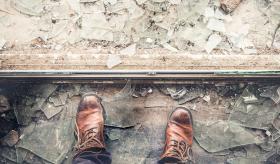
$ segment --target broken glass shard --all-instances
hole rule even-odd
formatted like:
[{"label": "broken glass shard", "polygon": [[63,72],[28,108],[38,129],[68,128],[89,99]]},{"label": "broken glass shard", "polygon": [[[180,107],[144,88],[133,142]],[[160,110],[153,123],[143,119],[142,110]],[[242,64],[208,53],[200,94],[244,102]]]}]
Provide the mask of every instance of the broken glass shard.
[{"label": "broken glass shard", "polygon": [[260,96],[269,98],[272,99],[277,105],[280,101],[280,87],[278,86],[268,86],[270,87],[266,87],[261,90],[263,90],[261,94],[260,95]]},{"label": "broken glass shard", "polygon": [[209,21],[207,25],[207,28],[211,30],[220,32],[224,33],[226,31],[225,28],[224,22],[222,20],[214,19],[216,18],[213,18],[209,19]]},{"label": "broken glass shard", "polygon": [[111,27],[110,29],[110,25],[105,16],[103,13],[94,13],[92,14],[83,14],[82,18],[82,22],[81,37],[87,39],[104,40],[109,41],[113,41],[113,33]]},{"label": "broken glass shard", "polygon": [[[252,86],[248,86],[244,91],[242,94],[235,103],[232,113],[230,115],[229,120],[230,120],[243,126],[252,128],[263,129],[267,130],[273,122],[273,121],[278,115],[280,111],[278,105],[273,105],[275,104],[271,100],[261,97],[259,97],[257,91],[258,93],[257,88],[256,88]],[[258,100],[255,99],[257,98]]]},{"label": "broken glass shard", "polygon": [[108,57],[107,62],[108,63],[106,63],[108,68],[110,69],[122,63],[122,61],[120,57],[116,55],[110,54]]},{"label": "broken glass shard", "polygon": [[2,50],[3,49],[6,42],[6,40],[2,38],[0,38],[0,50]]},{"label": "broken glass shard", "polygon": [[187,89],[184,87],[183,87],[178,90],[175,88],[167,88],[167,90],[172,98],[175,100],[181,99],[187,92]]},{"label": "broken glass shard", "polygon": [[229,121],[225,121],[219,120],[220,121],[206,123],[206,122],[195,121],[194,124],[194,135],[200,146],[209,152],[216,152],[235,147],[253,144],[261,143],[264,142],[255,135],[248,130],[233,122]]},{"label": "broken glass shard", "polygon": [[215,48],[216,48],[216,47],[222,40],[221,36],[217,34],[212,34],[209,38],[205,48],[206,52],[209,53]]},{"label": "broken glass shard", "polygon": [[196,87],[188,89],[186,94],[181,98],[178,100],[178,104],[181,105],[187,102],[197,98],[199,97],[203,97],[205,93],[205,90],[198,87]]},{"label": "broken glass shard", "polygon": [[120,54],[125,55],[134,55],[136,52],[136,44],[133,44],[125,48],[120,51]]},{"label": "broken glass shard", "polygon": [[104,97],[101,103],[103,106],[105,110],[106,114],[106,118],[105,125],[123,128],[134,126],[139,122],[138,115],[142,110],[144,108],[143,105],[144,104],[142,99],[138,98],[136,99],[132,97],[132,95],[134,91],[134,86],[133,88],[130,81],[128,81],[124,88],[118,93],[110,97]]},{"label": "broken glass shard", "polygon": [[[44,103],[53,92],[57,89],[58,85],[52,84],[43,84],[41,85],[34,85],[26,87],[18,88],[17,93],[20,97],[15,109],[15,114],[17,118],[18,123],[21,125],[28,125],[31,121],[34,116],[36,111],[40,110]],[[21,97],[22,93],[25,93],[23,92],[28,93],[23,97]]]},{"label": "broken glass shard", "polygon": [[26,149],[44,159],[52,163],[61,163],[65,156],[68,151],[72,149],[73,144],[74,140],[74,123],[72,119],[66,119],[64,120],[48,122],[44,122],[26,127],[23,131],[23,135],[20,141],[17,145],[18,148]]},{"label": "broken glass shard", "polygon": [[47,102],[41,107],[41,109],[44,113],[47,118],[48,119],[52,118],[54,116],[59,113],[63,110],[63,106],[55,106],[53,103]]},{"label": "broken glass shard", "polygon": [[44,9],[43,0],[12,0],[11,4],[12,6],[13,7],[18,11],[24,14],[30,15],[33,16],[40,16],[42,13]]}]

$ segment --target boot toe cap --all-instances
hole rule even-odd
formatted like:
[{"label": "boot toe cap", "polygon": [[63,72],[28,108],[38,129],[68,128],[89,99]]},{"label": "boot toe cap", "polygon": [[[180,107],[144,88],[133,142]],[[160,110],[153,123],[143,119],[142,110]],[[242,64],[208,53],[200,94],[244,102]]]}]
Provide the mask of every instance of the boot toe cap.
[{"label": "boot toe cap", "polygon": [[180,107],[178,107],[171,115],[170,120],[176,122],[180,124],[186,124],[184,125],[192,124],[191,116],[191,112],[187,109]]}]

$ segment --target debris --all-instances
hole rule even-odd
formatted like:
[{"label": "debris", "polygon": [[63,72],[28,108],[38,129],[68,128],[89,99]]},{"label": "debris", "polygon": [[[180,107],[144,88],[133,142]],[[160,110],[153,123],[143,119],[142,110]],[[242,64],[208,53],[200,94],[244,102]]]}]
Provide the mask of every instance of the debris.
[{"label": "debris", "polygon": [[4,137],[0,139],[0,141],[1,145],[6,146],[12,147],[12,146],[16,145],[16,144],[19,140],[19,135],[17,131],[13,130],[11,131]]},{"label": "debris", "polygon": [[244,39],[243,41],[242,48],[245,54],[256,54],[257,52],[257,51],[253,43],[249,40],[248,39]]},{"label": "debris", "polygon": [[266,135],[270,137],[270,135],[273,142],[279,139],[280,137],[280,130],[275,127],[275,123],[277,119],[275,119],[273,123],[273,127],[272,125],[267,131],[266,129]]},{"label": "debris", "polygon": [[[179,105],[181,105],[187,102],[199,97],[203,97],[205,93],[206,92],[202,89],[198,87],[195,87],[188,89],[185,87],[175,88],[177,87],[167,87],[165,92],[173,98],[171,99],[177,100]],[[161,91],[164,91],[162,88]]]},{"label": "debris", "polygon": [[67,1],[69,5],[72,9],[73,10],[78,13],[80,13],[80,0],[67,0]]},{"label": "debris", "polygon": [[148,0],[136,0],[136,1],[139,5],[143,4]]},{"label": "debris", "polygon": [[[216,9],[214,15],[215,18],[223,20],[226,19],[228,19],[226,15],[223,14],[225,13],[221,13],[223,12],[219,9]],[[230,17],[230,16],[229,15],[229,17]]]},{"label": "debris", "polygon": [[[280,22],[275,29],[272,37],[271,48],[273,48],[273,45],[275,41],[276,35],[278,30],[279,30],[280,27]],[[0,44],[0,45],[2,45]],[[1,46],[0,47],[1,47]]]},{"label": "debris", "polygon": [[74,142],[74,122],[73,117],[72,119],[68,119],[56,121],[48,122],[44,122],[37,124],[31,124],[24,128],[23,132],[24,136],[21,139],[17,145],[18,148],[22,148],[28,150],[42,158],[47,161],[54,163],[61,163],[67,153],[72,149],[72,145]]},{"label": "debris", "polygon": [[[256,88],[252,86],[248,86],[244,91],[242,94],[235,103],[233,110],[230,115],[229,120],[239,124],[246,127],[266,130],[269,128],[273,121],[278,115],[278,106],[273,105],[271,100],[262,97],[258,97]],[[258,101],[253,97],[257,96]],[[244,102],[246,99],[247,103]]]},{"label": "debris", "polygon": [[122,63],[122,61],[120,57],[116,55],[110,54],[107,60],[107,67],[110,69]]},{"label": "debris", "polygon": [[11,2],[11,6],[21,13],[33,16],[40,16],[44,10],[43,0],[12,0]]},{"label": "debris", "polygon": [[211,103],[210,102],[211,99],[209,95],[205,95],[203,98],[203,100],[207,102],[207,103]]},{"label": "debris", "polygon": [[260,148],[267,152],[269,152],[273,150],[274,144],[270,139],[265,142],[258,144],[258,146],[262,147]]},{"label": "debris", "polygon": [[163,47],[170,51],[174,52],[178,52],[178,49],[177,49],[173,47],[169,44],[167,43],[165,43],[161,45],[163,46]]},{"label": "debris", "polygon": [[63,106],[57,106],[52,103],[46,102],[41,108],[41,109],[44,113],[47,118],[48,119],[52,118],[54,116],[59,113],[63,110]]},{"label": "debris", "polygon": [[[20,125],[28,125],[31,121],[35,114],[35,112],[41,110],[45,102],[52,93],[57,89],[58,85],[52,84],[43,84],[41,85],[34,85],[26,87],[18,88],[17,91],[17,95],[22,98],[20,98],[18,103],[15,109],[15,113],[17,120]],[[21,97],[22,93],[28,93],[23,97]]]},{"label": "debris", "polygon": [[153,89],[150,87],[146,87],[142,88],[139,88],[141,89],[133,94],[136,95],[140,95],[138,96],[136,97],[142,96],[140,97],[145,97],[149,94],[153,93]]},{"label": "debris", "polygon": [[110,129],[110,130],[107,134],[110,140],[112,141],[119,140],[121,137],[121,133],[119,129]]},{"label": "debris", "polygon": [[280,87],[278,86],[270,86],[272,87],[267,87],[263,88],[263,90],[261,94],[260,95],[260,96],[269,98],[275,102],[277,105],[280,101]]},{"label": "debris", "polygon": [[221,10],[222,8],[224,12],[229,13],[233,12],[238,6],[241,2],[243,0],[220,0],[221,8]]},{"label": "debris", "polygon": [[121,50],[120,53],[122,55],[134,55],[136,52],[136,44],[133,44]]},{"label": "debris", "polygon": [[181,105],[187,102],[197,98],[199,97],[203,97],[205,93],[206,92],[202,89],[198,87],[196,88],[197,87],[189,89],[185,95],[181,98],[178,100],[178,104]]},{"label": "debris", "polygon": [[48,100],[51,104],[52,102],[55,107],[56,107],[60,106],[65,105],[66,101],[68,97],[68,93],[67,92],[59,91],[60,92],[56,92],[51,95]]},{"label": "debris", "polygon": [[175,88],[167,88],[167,90],[172,98],[175,100],[181,99],[187,92],[187,89],[184,87],[183,87],[178,90]]},{"label": "debris", "polygon": [[82,22],[81,37],[85,39],[106,40],[104,41],[113,41],[113,33],[111,27],[110,29],[110,25],[105,16],[103,13],[93,13],[91,14],[83,14],[82,18]]},{"label": "debris", "polygon": [[149,38],[147,38],[146,41],[148,43],[153,43],[154,42],[153,39]]},{"label": "debris", "polygon": [[257,103],[258,102],[258,98],[253,94],[251,95],[250,95],[247,97],[243,97],[244,101],[244,103],[248,104],[253,103]]},{"label": "debris", "polygon": [[214,8],[208,7],[206,8],[205,9],[204,15],[207,19],[208,18],[214,17],[215,13]]},{"label": "debris", "polygon": [[0,50],[4,49],[5,43],[6,45],[6,40],[2,38],[0,38]]},{"label": "debris", "polygon": [[1,95],[0,96],[0,115],[2,113],[10,110],[10,105],[7,98],[5,96]]},{"label": "debris", "polygon": [[215,18],[210,18],[207,25],[207,28],[211,30],[220,32],[224,33],[226,31],[224,23],[222,20],[219,20]]},{"label": "debris", "polygon": [[182,0],[169,0],[170,3],[174,5],[178,5],[183,2],[182,1]]},{"label": "debris", "polygon": [[270,131],[267,130],[265,133],[267,136],[271,136],[272,135]]},{"label": "debris", "polygon": [[221,39],[220,35],[216,34],[212,34],[209,38],[205,48],[206,52],[209,53],[222,41],[222,37]]},{"label": "debris", "polygon": [[195,138],[201,147],[205,149],[207,151],[212,153],[215,152],[221,151],[227,149],[245,145],[262,143],[263,141],[258,138],[254,134],[242,127],[235,123],[230,121],[226,121],[218,120],[219,121],[206,123],[204,122],[195,121],[194,126],[194,132]]}]

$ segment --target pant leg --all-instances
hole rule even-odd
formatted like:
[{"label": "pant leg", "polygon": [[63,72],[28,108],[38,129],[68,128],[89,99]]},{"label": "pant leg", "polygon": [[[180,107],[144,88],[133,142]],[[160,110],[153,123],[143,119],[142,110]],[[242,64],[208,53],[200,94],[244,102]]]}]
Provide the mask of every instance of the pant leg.
[{"label": "pant leg", "polygon": [[164,157],[166,158],[162,158],[162,159],[158,161],[158,164],[176,164],[181,163],[179,162],[181,161],[176,158],[168,157]]},{"label": "pant leg", "polygon": [[76,155],[73,159],[72,164],[111,164],[112,159],[111,158],[111,154],[104,149],[100,149],[102,150],[86,150]]}]

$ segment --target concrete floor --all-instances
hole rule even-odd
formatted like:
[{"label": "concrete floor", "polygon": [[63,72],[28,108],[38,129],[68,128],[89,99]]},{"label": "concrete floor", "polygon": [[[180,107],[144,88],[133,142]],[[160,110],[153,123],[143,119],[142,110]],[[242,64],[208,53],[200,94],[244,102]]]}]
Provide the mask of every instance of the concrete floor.
[{"label": "concrete floor", "polygon": [[[144,163],[148,164],[155,163],[159,158],[163,150],[165,137],[165,128],[169,116],[175,107],[179,106],[177,101],[173,100],[170,96],[163,94],[160,90],[158,85],[137,85],[135,92],[130,92],[129,88],[123,89],[124,85],[94,84],[61,84],[55,92],[68,92],[68,97],[62,111],[49,120],[44,117],[39,117],[31,122],[37,124],[56,121],[58,119],[62,118],[74,119],[76,110],[82,94],[89,92],[96,92],[102,99],[102,103],[106,111],[106,126],[105,130],[106,138],[106,143],[108,150],[112,153],[113,163],[118,164],[133,164]],[[242,92],[244,88],[239,88],[239,84],[235,84],[233,88],[237,88],[234,92],[230,91],[226,94],[222,96],[215,85],[201,85],[196,87],[204,88],[205,95],[197,98],[181,105],[190,109],[194,120],[204,121],[223,120],[227,120],[233,104]],[[205,164],[214,163],[212,164],[226,163],[228,158],[232,158],[245,157],[249,154],[255,153],[256,155],[264,153],[258,146],[254,145],[243,146],[229,149],[215,153],[209,153],[202,148],[195,139],[193,147],[196,162],[200,164]],[[132,93],[137,93],[138,88],[151,87],[153,92],[145,96],[136,98],[132,96],[126,96]],[[33,155],[31,159],[26,157],[25,162],[28,163],[49,163],[44,160]],[[71,157],[74,153],[69,149],[70,151],[63,163],[71,163]],[[17,97],[17,99],[24,98],[27,92],[23,93],[22,97]],[[52,93],[49,97],[55,97],[57,94]],[[208,102],[205,96],[209,96],[210,100]],[[189,85],[186,87],[194,87],[194,85]],[[39,141],[33,144],[41,144]],[[0,150],[5,150],[1,146]],[[20,127],[24,129],[24,126]],[[7,160],[11,162],[13,160]]]}]

